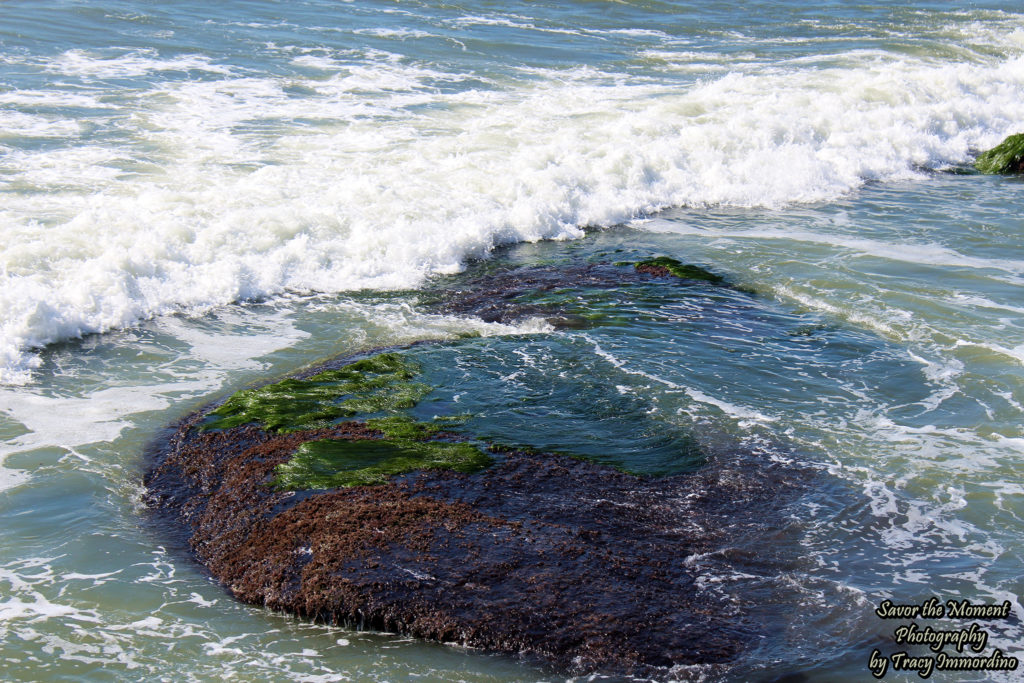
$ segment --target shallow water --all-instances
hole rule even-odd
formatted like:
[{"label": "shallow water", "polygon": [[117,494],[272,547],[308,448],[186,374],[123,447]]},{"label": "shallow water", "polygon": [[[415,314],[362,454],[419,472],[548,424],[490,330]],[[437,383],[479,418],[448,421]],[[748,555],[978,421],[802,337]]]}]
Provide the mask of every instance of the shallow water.
[{"label": "shallow water", "polygon": [[[106,0],[100,3],[6,2],[0,8],[0,343],[0,660],[14,680],[209,680],[215,678],[314,680],[552,680],[560,676],[504,657],[300,622],[234,603],[148,524],[140,502],[144,446],[173,420],[235,390],[343,354],[431,338],[445,343],[415,347],[437,389],[420,411],[473,412],[472,430],[547,448],[572,449],[655,473],[687,469],[707,453],[744,452],[755,463],[782,457],[818,473],[815,487],[790,509],[791,524],[763,541],[793,560],[772,582],[708,572],[707,589],[779,603],[782,626],[729,670],[678,670],[680,679],[754,680],[799,670],[820,681],[864,678],[871,649],[893,652],[892,626],[871,613],[882,599],[918,604],[927,596],[1013,603],[1013,618],[988,624],[994,646],[1014,655],[1021,640],[1024,491],[1017,476],[1024,447],[1024,253],[1020,179],[947,173],[1024,124],[1024,18],[1011,3],[985,3],[957,12],[940,3],[809,6],[762,2],[738,14],[732,4],[583,3],[497,7],[419,3],[163,3],[158,7]],[[712,269],[742,289],[658,284],[587,293],[577,306],[598,319],[588,329],[555,331],[541,319],[503,325],[424,313],[421,289],[429,276],[485,268],[473,258],[522,265],[632,260],[662,253]]]}]

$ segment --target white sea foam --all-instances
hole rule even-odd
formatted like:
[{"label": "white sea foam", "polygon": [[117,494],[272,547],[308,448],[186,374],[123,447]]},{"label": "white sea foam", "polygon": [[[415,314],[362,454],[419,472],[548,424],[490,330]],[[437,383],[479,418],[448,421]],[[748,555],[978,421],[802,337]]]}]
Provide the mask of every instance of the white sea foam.
[{"label": "white sea foam", "polygon": [[855,306],[841,306],[803,292],[796,288],[784,285],[779,285],[774,288],[777,293],[788,299],[798,302],[809,309],[823,312],[848,320],[882,335],[892,338],[897,338],[901,336],[896,326],[874,314],[875,312],[866,313]]},{"label": "white sea foam", "polygon": [[[100,109],[108,107],[99,100],[100,93],[87,93],[56,90],[13,90],[0,93],[0,105],[15,106],[35,106],[68,107]],[[5,114],[12,114],[16,112],[5,112]]]},{"label": "white sea foam", "polygon": [[196,70],[224,74],[232,73],[230,68],[212,63],[210,59],[201,55],[187,55],[175,58],[160,58],[154,50],[149,49],[130,51],[118,51],[118,54],[108,55],[73,48],[46,62],[46,69],[63,75],[93,78],[121,78],[139,76],[154,72]]},{"label": "white sea foam", "polygon": [[717,408],[727,415],[740,420],[741,425],[745,425],[748,421],[759,422],[773,422],[777,419],[755,410],[713,397],[699,390],[692,388],[686,388],[685,393],[694,400]]},{"label": "white sea foam", "polygon": [[[205,674],[190,670],[183,674],[182,681],[215,677],[267,679],[286,671],[290,680],[305,680],[294,668],[323,673],[321,680],[349,680],[349,676],[333,672],[336,662],[314,663],[324,658],[325,651],[348,633],[335,627],[287,621],[284,630],[273,628],[273,621],[254,619],[247,609],[230,602],[220,608],[242,618],[223,630],[210,625],[207,607],[217,602],[217,591],[197,575],[174,580],[162,551],[156,551],[143,562],[124,567],[126,588],[119,589],[115,597],[100,608],[93,593],[76,591],[70,582],[94,578],[63,569],[99,559],[106,555],[65,558],[24,558],[0,566],[0,632],[18,647],[8,649],[8,670],[17,670],[28,661],[45,672],[77,661],[109,670],[127,671],[156,680],[166,675],[168,653],[177,649],[216,655],[201,667],[209,667]],[[36,678],[57,677],[37,672]]]},{"label": "white sea foam", "polygon": [[[229,302],[296,291],[415,287],[429,274],[457,272],[465,261],[503,243],[579,237],[582,226],[614,224],[673,205],[776,206],[833,199],[867,181],[914,177],[917,168],[964,162],[973,148],[989,146],[1022,124],[1019,104],[1024,98],[1024,57],[946,63],[863,51],[844,54],[841,68],[782,63],[682,85],[661,85],[589,69],[537,71],[471,90],[459,85],[470,76],[409,63],[395,55],[371,53],[360,63],[342,55],[298,56],[325,72],[309,79],[244,76],[199,54],[163,59],[147,50],[102,54],[72,49],[45,67],[83,82],[75,94],[92,102],[104,93],[124,142],[82,142],[69,135],[69,147],[24,149],[0,159],[0,178],[31,191],[7,193],[0,215],[0,382],[25,383],[37,362],[33,350],[57,340],[125,326],[160,313],[203,311]],[[132,99],[104,90],[100,79],[145,76],[156,81]],[[67,123],[26,113],[13,119],[28,132],[59,133]],[[905,258],[945,264],[961,258],[956,252],[926,245]],[[992,259],[975,265],[1020,275],[1024,263]],[[857,240],[848,247],[893,257],[898,249]],[[160,73],[202,71],[202,79],[161,80]]]},{"label": "white sea foam", "polygon": [[352,32],[358,35],[366,35],[383,38],[392,38],[402,40],[410,38],[416,38],[437,37],[428,32],[420,30],[399,29],[377,28],[369,28],[367,29],[357,29]]},{"label": "white sea foam", "polygon": [[51,116],[31,115],[19,112],[6,112],[0,111],[0,139],[10,136],[43,137],[70,137],[78,135],[82,126],[77,122]]},{"label": "white sea foam", "polygon": [[996,353],[1014,360],[1024,366],[1024,344],[1009,348],[996,343],[979,343],[962,340],[957,340],[955,346],[972,346],[986,349],[991,352]]},{"label": "white sea foam", "polygon": [[[156,328],[190,347],[183,355],[188,361],[201,361],[200,370],[177,370],[166,368],[176,381],[128,386],[107,387],[97,391],[83,391],[73,386],[69,388],[71,395],[46,394],[12,388],[0,388],[0,413],[20,425],[26,432],[0,442],[0,491],[13,488],[29,481],[29,473],[3,467],[4,462],[10,455],[48,448],[65,449],[86,463],[91,459],[78,450],[81,446],[115,440],[134,423],[133,417],[146,412],[162,410],[183,397],[204,395],[219,387],[230,370],[263,368],[259,358],[309,336],[307,332],[297,329],[286,311],[261,312],[258,317],[227,309],[216,316],[216,332],[206,330],[202,324],[168,316],[157,321]],[[244,328],[247,334],[235,334],[230,331]],[[212,364],[217,370],[207,369]]]},{"label": "white sea foam", "polygon": [[20,486],[31,478],[27,473],[21,471],[8,468],[2,466],[2,461],[0,461],[0,491],[12,489]]},{"label": "white sea foam", "polygon": [[[309,336],[307,332],[295,328],[288,316],[280,312],[261,317],[256,334],[250,328],[245,334],[230,334],[223,331],[211,332],[204,331],[177,318],[168,316],[160,320],[160,329],[189,344],[192,357],[198,357],[222,369],[252,367],[261,367],[256,359],[278,349],[283,348]],[[250,321],[240,316],[222,312],[218,319],[219,324],[236,324],[240,326]]]},{"label": "white sea foam", "polygon": [[164,409],[170,401],[161,394],[171,390],[181,390],[182,384],[160,386],[113,387],[80,397],[56,397],[27,394],[16,389],[7,389],[0,392],[0,410],[29,429],[29,433],[6,441],[0,451],[0,457],[15,452],[48,446],[69,447],[99,442],[114,441],[129,424],[125,416],[136,413]]}]

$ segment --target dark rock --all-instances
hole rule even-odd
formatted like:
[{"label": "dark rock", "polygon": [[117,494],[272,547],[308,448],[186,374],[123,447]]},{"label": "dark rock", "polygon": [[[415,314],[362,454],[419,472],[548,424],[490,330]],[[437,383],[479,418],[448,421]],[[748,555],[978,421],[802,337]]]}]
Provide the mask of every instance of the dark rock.
[{"label": "dark rock", "polygon": [[[685,264],[668,257],[659,257],[637,263],[597,263],[577,265],[520,267],[474,276],[463,276],[450,283],[437,283],[423,295],[421,303],[429,312],[477,317],[486,322],[510,323],[530,317],[542,317],[557,329],[580,329],[591,325],[581,314],[579,296],[585,290],[610,289],[649,281],[649,276],[674,276],[681,279],[727,286],[725,279],[698,266]],[[632,270],[623,270],[622,265],[635,266]]]},{"label": "dark rock", "polygon": [[[730,575],[765,592],[779,572],[777,544],[762,541],[787,526],[785,508],[803,489],[806,471],[744,451],[718,453],[696,472],[661,478],[645,478],[566,454],[545,453],[523,447],[480,444],[450,431],[452,420],[420,423],[397,411],[415,404],[428,388],[416,382],[419,366],[398,354],[381,353],[356,361],[334,361],[272,384],[239,392],[221,405],[187,418],[160,444],[145,480],[148,506],[183,529],[194,556],[238,599],[308,618],[535,658],[567,673],[599,672],[667,678],[678,665],[728,665],[763,635],[773,615],[760,596],[740,599],[714,586]],[[425,294],[429,309],[507,323],[534,314],[577,327],[587,322],[578,312],[580,290],[614,288],[667,275],[717,284],[724,281],[712,273],[662,257],[627,268],[606,264],[522,267],[452,281]],[[375,485],[350,485],[369,482],[349,463],[376,465]],[[351,417],[382,413],[389,415],[356,422]]]},{"label": "dark rock", "polygon": [[453,283],[437,285],[423,297],[423,305],[429,312],[477,317],[486,322],[510,323],[530,317],[545,317],[556,328],[566,327],[577,328],[586,326],[586,321],[568,310],[573,295],[584,289],[608,289],[639,281],[636,275],[606,264],[583,264],[585,265],[523,267],[460,278]]},{"label": "dark rock", "polygon": [[[612,672],[660,677],[677,665],[729,663],[756,637],[758,625],[726,598],[700,587],[701,572],[686,559],[740,546],[756,525],[781,525],[781,510],[799,489],[800,475],[787,466],[724,458],[693,474],[648,480],[566,456],[497,448],[501,462],[481,472],[421,471],[378,485],[299,493],[269,487],[274,473],[305,441],[326,439],[355,440],[379,438],[382,433],[354,421],[306,432],[272,433],[250,424],[219,431],[201,431],[198,415],[181,425],[146,478],[148,504],[183,524],[196,557],[237,599],[313,619],[539,658],[563,670]],[[721,559],[741,573],[771,573],[769,557],[730,550]]]},{"label": "dark rock", "polygon": [[683,263],[670,257],[661,256],[633,264],[637,272],[663,277],[672,276],[682,279],[706,281],[715,284],[725,284],[725,279],[699,266]]}]

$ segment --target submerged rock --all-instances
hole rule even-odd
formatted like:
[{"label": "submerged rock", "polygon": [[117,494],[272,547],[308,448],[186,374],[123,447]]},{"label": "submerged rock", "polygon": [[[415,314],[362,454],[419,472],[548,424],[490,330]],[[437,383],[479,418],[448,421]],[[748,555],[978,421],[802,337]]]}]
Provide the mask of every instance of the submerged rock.
[{"label": "submerged rock", "polygon": [[[580,301],[580,293],[589,290],[604,290],[650,282],[650,276],[671,276],[700,283],[728,286],[725,279],[698,266],[684,264],[670,257],[658,257],[636,263],[628,262],[554,266],[528,266],[489,272],[477,276],[461,277],[449,284],[437,284],[423,296],[422,304],[430,312],[478,317],[486,322],[510,323],[529,317],[543,317],[557,329],[577,329],[589,326],[586,308]],[[630,271],[621,266],[634,266]]]},{"label": "submerged rock", "polygon": [[461,277],[451,283],[441,283],[424,295],[422,304],[431,312],[475,317],[487,322],[510,323],[530,317],[544,317],[557,328],[573,328],[586,326],[586,322],[570,310],[572,297],[582,289],[607,289],[638,281],[637,275],[606,264],[586,264],[566,266],[531,266],[507,269],[475,276]]},{"label": "submerged rock", "polygon": [[639,272],[659,276],[672,276],[682,279],[706,281],[715,284],[723,284],[725,279],[699,266],[683,263],[673,258],[663,256],[642,261],[634,264],[635,269]]},{"label": "submerged rock", "polygon": [[[422,369],[408,352],[390,351],[351,361],[335,361],[277,382],[236,393],[220,405],[187,417],[159,447],[145,480],[148,504],[182,528],[196,557],[237,599],[325,622],[390,632],[532,658],[568,673],[600,672],[668,678],[682,665],[726,666],[765,634],[775,611],[763,595],[777,574],[777,544],[761,538],[787,526],[784,509],[802,489],[805,471],[740,449],[699,459],[697,470],[653,479],[578,456],[488,442],[462,433],[468,415],[417,421],[406,412],[433,390],[421,381]],[[595,300],[580,293],[648,283],[663,275],[717,285],[725,280],[703,269],[662,257],[634,264],[518,267],[451,281],[424,295],[431,310],[507,322],[531,315],[585,323]],[[716,586],[738,577],[760,594],[742,600]]]},{"label": "submerged rock", "polygon": [[1009,136],[997,146],[979,155],[974,165],[978,171],[988,174],[1015,174],[1024,173],[1024,133]]},{"label": "submerged rock", "polygon": [[[721,573],[751,576],[771,573],[769,556],[740,550],[754,529],[783,527],[782,509],[800,488],[801,475],[787,465],[734,456],[717,458],[696,473],[660,478],[643,478],[574,457],[515,447],[487,446],[451,432],[459,419],[419,422],[401,413],[358,421],[337,419],[396,405],[374,397],[391,396],[416,379],[419,367],[401,353],[388,353],[238,393],[216,409],[187,418],[163,445],[146,479],[148,504],[182,525],[196,556],[237,599],[313,619],[537,658],[564,671],[600,671],[664,677],[676,666],[729,663],[758,635],[760,624],[726,595],[702,587]],[[686,558],[721,556],[714,577],[705,565]]]},{"label": "submerged rock", "polygon": [[785,473],[709,469],[697,475],[647,480],[565,456],[511,452],[500,463],[475,475],[452,471],[424,471],[379,485],[340,488],[301,497],[267,484],[275,469],[289,461],[305,439],[329,438],[357,445],[366,439],[365,426],[350,423],[317,432],[271,435],[250,425],[210,434],[184,428],[173,451],[148,479],[150,501],[181,517],[190,530],[190,542],[201,562],[239,599],[309,618],[515,654],[530,654],[572,671],[600,670],[649,675],[680,665],[728,663],[757,632],[734,606],[699,588],[700,571],[687,565],[686,558],[716,551],[749,523],[773,512],[794,488]]}]

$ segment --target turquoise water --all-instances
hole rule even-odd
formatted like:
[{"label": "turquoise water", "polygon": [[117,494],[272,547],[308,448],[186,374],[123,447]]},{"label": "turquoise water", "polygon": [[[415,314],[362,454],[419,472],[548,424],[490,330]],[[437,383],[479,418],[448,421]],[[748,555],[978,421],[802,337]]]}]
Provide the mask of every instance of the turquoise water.
[{"label": "turquoise water", "polygon": [[[799,670],[815,681],[866,679],[871,649],[893,652],[892,627],[871,612],[882,599],[917,604],[928,596],[1012,603],[1013,618],[990,623],[991,645],[1020,656],[1024,494],[1019,475],[1024,445],[1024,242],[1020,239],[1024,181],[951,172],[1024,125],[1024,16],[1013,3],[977,3],[962,11],[943,3],[560,3],[517,4],[8,2],[0,5],[0,628],[0,660],[12,680],[556,680],[560,676],[505,657],[310,624],[235,603],[150,524],[140,503],[144,448],[168,423],[218,397],[337,355],[431,338],[441,343],[414,348],[436,389],[422,411],[474,411],[473,430],[543,447],[571,449],[655,473],[686,470],[707,454],[746,453],[753,468],[783,458],[815,473],[814,484],[762,543],[790,560],[769,575],[729,574],[715,558],[680,558],[705,568],[708,592],[777,607],[778,624],[731,668],[676,670],[679,680],[760,680]],[[539,318],[508,325],[430,314],[418,303],[430,278],[493,266],[616,261],[662,254],[703,265],[743,288],[631,286],[586,294],[579,309],[604,316],[589,329],[555,331]],[[935,680],[1013,680],[1015,675],[935,673]]]}]

